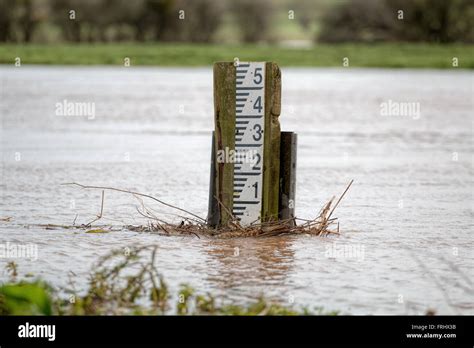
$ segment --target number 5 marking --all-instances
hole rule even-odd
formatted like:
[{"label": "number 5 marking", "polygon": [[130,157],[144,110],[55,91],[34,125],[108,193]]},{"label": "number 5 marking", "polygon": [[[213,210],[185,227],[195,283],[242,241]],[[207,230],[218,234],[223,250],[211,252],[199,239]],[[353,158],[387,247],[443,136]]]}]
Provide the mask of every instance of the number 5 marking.
[{"label": "number 5 marking", "polygon": [[[261,73],[258,72],[263,70],[262,69],[261,67],[257,67],[259,68],[255,68],[254,75],[256,77],[254,78],[253,82],[258,85],[262,83],[263,78]],[[257,78],[258,78],[258,83],[257,80],[255,78]]]}]

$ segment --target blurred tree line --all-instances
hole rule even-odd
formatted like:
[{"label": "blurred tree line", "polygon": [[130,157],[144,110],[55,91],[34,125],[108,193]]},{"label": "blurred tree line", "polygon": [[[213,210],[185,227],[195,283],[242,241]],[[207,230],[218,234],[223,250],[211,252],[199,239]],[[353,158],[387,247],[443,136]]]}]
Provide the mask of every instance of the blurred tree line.
[{"label": "blurred tree line", "polygon": [[352,0],[340,4],[330,9],[323,18],[322,25],[322,30],[319,35],[319,40],[323,42],[347,42],[351,41],[362,42],[387,41],[420,41],[445,43],[456,42],[474,42],[474,0]]},{"label": "blurred tree line", "polygon": [[[48,23],[50,30],[56,29],[59,33],[57,39],[75,42],[132,41],[200,41],[205,42],[210,41],[212,35],[219,25],[223,7],[221,2],[210,0],[66,0],[0,0],[0,41],[31,42],[33,38],[33,34],[40,24]],[[180,9],[185,11],[179,16]]]},{"label": "blurred tree line", "polygon": [[[222,29],[224,23],[231,23],[237,30],[237,41],[249,42],[274,41],[283,38],[275,36],[274,32],[284,33],[293,30],[288,25],[289,21],[308,37],[324,42],[359,41],[363,42],[384,41],[398,41],[473,42],[474,0],[255,0],[0,0],[0,42],[51,42],[60,41],[83,42],[146,41],[171,41],[204,42],[220,41],[216,33]],[[399,11],[403,11],[403,19],[399,18]]]}]

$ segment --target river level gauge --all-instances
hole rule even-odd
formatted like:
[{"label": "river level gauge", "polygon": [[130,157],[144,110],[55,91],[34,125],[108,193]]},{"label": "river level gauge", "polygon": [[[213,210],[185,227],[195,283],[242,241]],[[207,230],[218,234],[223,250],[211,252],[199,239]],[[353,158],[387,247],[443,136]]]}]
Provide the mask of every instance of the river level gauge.
[{"label": "river level gauge", "polygon": [[265,112],[265,62],[242,62],[237,65],[236,70],[235,88],[236,92],[235,115],[235,154],[233,189],[233,215],[245,225],[261,221],[263,172],[264,138],[265,124],[264,120]]},{"label": "river level gauge", "polygon": [[231,221],[238,221],[242,227],[263,222],[291,218],[294,212],[294,176],[296,160],[296,134],[289,132],[281,132],[279,118],[281,111],[281,72],[277,64],[272,62],[219,62],[214,64],[214,128],[212,145],[208,224],[212,226],[225,226]]}]

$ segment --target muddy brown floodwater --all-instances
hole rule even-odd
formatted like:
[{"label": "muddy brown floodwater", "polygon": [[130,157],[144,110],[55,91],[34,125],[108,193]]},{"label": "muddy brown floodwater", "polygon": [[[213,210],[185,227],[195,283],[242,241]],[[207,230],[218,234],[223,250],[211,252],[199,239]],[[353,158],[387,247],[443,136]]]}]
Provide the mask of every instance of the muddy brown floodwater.
[{"label": "muddy brown floodwater", "polygon": [[[312,218],[332,195],[339,195],[351,179],[356,180],[335,214],[340,218],[342,236],[326,238],[305,236],[262,239],[211,240],[188,237],[168,237],[122,230],[100,235],[65,229],[46,230],[38,224],[71,225],[76,216],[78,225],[92,220],[100,207],[100,193],[59,185],[71,181],[94,185],[107,185],[151,194],[173,204],[179,205],[204,217],[207,211],[210,149],[210,132],[213,126],[212,70],[207,68],[31,67],[16,68],[3,66],[0,70],[1,86],[1,218],[10,217],[10,221],[0,221],[0,245],[34,243],[38,249],[37,260],[17,259],[20,274],[31,273],[47,280],[57,287],[67,286],[72,271],[78,289],[84,288],[89,270],[99,257],[116,248],[154,244],[159,245],[158,267],[175,293],[180,283],[188,283],[200,292],[211,291],[219,300],[246,303],[262,295],[300,307],[318,307],[353,314],[423,314],[430,308],[441,314],[474,314],[472,279],[474,275],[473,204],[473,72],[458,70],[297,69],[283,68],[282,129],[299,133],[296,210],[299,217]],[[137,200],[125,194],[106,192],[103,223],[119,226],[146,223],[136,212]],[[86,102],[94,106],[94,116],[57,116],[57,103]],[[405,115],[383,114],[381,105],[399,105],[403,102],[416,104],[420,111]],[[150,206],[168,219],[177,219],[173,211],[149,202]],[[0,269],[10,260],[0,257]],[[0,280],[7,280],[7,274],[2,270]]]}]

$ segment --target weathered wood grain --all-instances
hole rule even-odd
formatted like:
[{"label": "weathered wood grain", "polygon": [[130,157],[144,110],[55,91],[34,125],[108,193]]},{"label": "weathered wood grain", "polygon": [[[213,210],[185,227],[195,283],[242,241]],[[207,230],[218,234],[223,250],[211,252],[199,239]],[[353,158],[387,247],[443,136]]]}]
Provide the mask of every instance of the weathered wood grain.
[{"label": "weathered wood grain", "polygon": [[[280,170],[280,189],[279,216],[280,220],[284,220],[293,219],[295,216],[295,204],[296,182],[297,145],[297,134],[293,132],[281,132]],[[290,224],[295,224],[294,220]]]},{"label": "weathered wood grain", "polygon": [[217,227],[220,221],[219,210],[219,206],[218,202],[216,198],[217,197],[216,186],[217,181],[216,160],[215,137],[215,133],[213,130],[211,138],[212,138],[211,143],[211,159],[210,172],[209,195],[208,209],[207,224],[211,227]]},{"label": "weathered wood grain", "polygon": [[[214,114],[215,130],[214,134],[215,140],[215,148],[216,154],[220,150],[225,150],[226,148],[230,150],[235,148],[235,103],[236,93],[235,88],[236,68],[232,62],[218,62],[214,64],[213,74],[214,72]],[[228,209],[224,209],[219,203],[219,208],[220,224],[224,225],[227,224],[230,218],[229,214],[232,210],[233,206],[233,173],[234,163],[218,163],[216,160],[216,195],[220,203],[224,205]]]},{"label": "weathered wood grain", "polygon": [[262,221],[274,221],[278,219],[279,203],[279,182],[280,160],[280,127],[279,118],[281,111],[281,71],[277,64],[272,62],[266,62],[265,118],[264,149],[263,172]]}]

